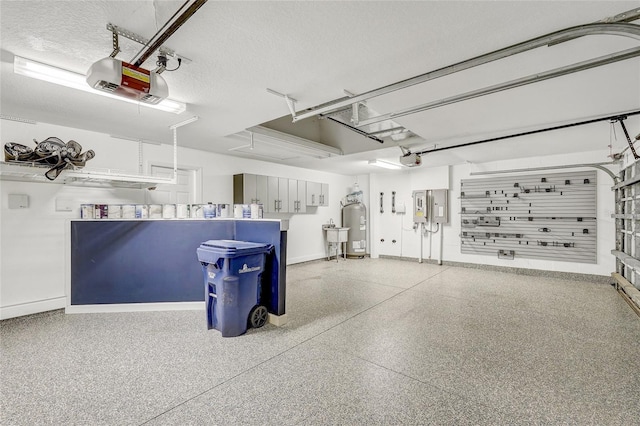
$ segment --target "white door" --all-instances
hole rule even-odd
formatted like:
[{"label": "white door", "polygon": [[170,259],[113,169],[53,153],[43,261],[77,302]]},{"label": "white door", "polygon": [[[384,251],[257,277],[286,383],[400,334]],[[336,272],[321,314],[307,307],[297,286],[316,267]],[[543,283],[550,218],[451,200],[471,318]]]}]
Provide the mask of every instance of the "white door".
[{"label": "white door", "polygon": [[[177,180],[176,184],[158,184],[155,190],[146,191],[147,204],[186,204],[195,203],[195,170],[178,169],[177,174]],[[161,166],[151,165],[151,175],[155,177],[171,178],[173,173],[173,168]]]}]

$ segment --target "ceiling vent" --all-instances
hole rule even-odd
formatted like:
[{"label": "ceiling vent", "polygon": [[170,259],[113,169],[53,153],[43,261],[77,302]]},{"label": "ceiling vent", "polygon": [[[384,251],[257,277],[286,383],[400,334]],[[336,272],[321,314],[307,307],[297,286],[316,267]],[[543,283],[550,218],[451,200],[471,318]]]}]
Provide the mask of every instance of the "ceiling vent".
[{"label": "ceiling vent", "polygon": [[107,57],[94,63],[89,69],[86,80],[89,85],[95,89],[123,97],[136,100],[143,103],[155,105],[168,97],[168,87],[166,82],[158,73],[141,68],[111,57]]}]

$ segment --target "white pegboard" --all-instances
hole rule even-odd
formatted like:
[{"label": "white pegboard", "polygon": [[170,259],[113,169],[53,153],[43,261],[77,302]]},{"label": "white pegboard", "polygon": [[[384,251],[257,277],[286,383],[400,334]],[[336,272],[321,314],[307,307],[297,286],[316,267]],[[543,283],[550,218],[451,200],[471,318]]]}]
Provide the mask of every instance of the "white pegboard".
[{"label": "white pegboard", "polygon": [[597,263],[596,229],[596,198],[597,184],[595,171],[552,173],[529,175],[518,175],[461,180],[461,253],[493,255],[503,259],[528,258],[585,263]]}]

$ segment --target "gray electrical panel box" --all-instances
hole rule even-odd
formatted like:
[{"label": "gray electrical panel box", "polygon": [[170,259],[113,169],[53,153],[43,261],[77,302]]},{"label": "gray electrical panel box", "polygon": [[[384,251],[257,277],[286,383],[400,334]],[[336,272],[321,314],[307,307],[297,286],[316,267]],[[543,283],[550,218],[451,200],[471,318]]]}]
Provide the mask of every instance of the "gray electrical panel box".
[{"label": "gray electrical panel box", "polygon": [[445,224],[449,224],[448,199],[448,189],[441,189],[437,190],[430,190],[430,202],[429,204],[431,208],[430,216],[433,223]]},{"label": "gray electrical panel box", "polygon": [[413,191],[413,223],[426,223],[428,222],[443,224],[449,224],[448,199],[448,189],[439,189],[437,190],[419,190]]},{"label": "gray electrical panel box", "polygon": [[426,223],[428,219],[429,208],[428,205],[428,190],[417,190],[412,192],[413,202],[413,223]]}]

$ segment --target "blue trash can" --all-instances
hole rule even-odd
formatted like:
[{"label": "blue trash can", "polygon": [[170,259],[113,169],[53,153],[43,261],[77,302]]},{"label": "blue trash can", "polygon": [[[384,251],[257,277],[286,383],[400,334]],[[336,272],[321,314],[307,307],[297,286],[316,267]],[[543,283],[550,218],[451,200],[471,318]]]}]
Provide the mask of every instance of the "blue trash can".
[{"label": "blue trash can", "polygon": [[214,328],[220,331],[223,337],[232,337],[244,334],[247,330],[248,325],[258,328],[265,324],[268,318],[267,308],[261,304],[261,275],[264,269],[266,255],[273,247],[269,244],[230,240],[209,240],[201,244],[197,251],[198,260],[202,263],[204,278],[208,329]]}]

